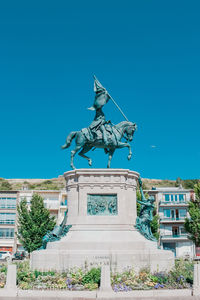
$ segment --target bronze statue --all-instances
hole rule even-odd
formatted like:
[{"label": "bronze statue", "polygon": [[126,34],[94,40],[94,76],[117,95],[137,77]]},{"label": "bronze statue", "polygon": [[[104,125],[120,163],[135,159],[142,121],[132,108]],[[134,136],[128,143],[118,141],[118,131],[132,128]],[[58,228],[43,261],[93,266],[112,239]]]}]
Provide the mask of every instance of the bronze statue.
[{"label": "bronze statue", "polygon": [[[108,93],[95,76],[94,86],[94,90],[96,94],[93,106],[88,109],[96,111],[95,117],[93,121],[88,128],[84,128],[79,131],[74,131],[69,134],[66,140],[66,142],[62,147],[62,149],[66,149],[70,146],[73,139],[75,138],[76,145],[75,149],[71,151],[71,167],[75,170],[74,162],[73,162],[75,154],[79,151],[81,152],[77,153],[84,158],[87,159],[90,166],[92,165],[92,160],[84,154],[93,148],[104,148],[105,153],[109,155],[107,167],[110,168],[111,159],[115,151],[115,149],[127,147],[129,150],[128,158],[130,161],[132,154],[131,147],[128,142],[132,141],[134,133],[137,127],[135,123],[127,121],[128,120],[114,100]],[[111,121],[106,121],[102,108],[109,100],[111,99],[123,115],[126,120],[116,125],[112,125]],[[125,138],[126,142],[121,142],[121,138]]]},{"label": "bronze statue", "polygon": [[151,196],[146,199],[143,192],[142,187],[142,181],[140,177],[139,177],[138,181],[141,194],[141,201],[137,200],[137,202],[141,204],[141,207],[139,215],[136,220],[136,224],[135,226],[140,232],[143,235],[148,239],[153,241],[157,241],[155,237],[153,235],[151,229],[151,223],[153,219],[153,215],[154,205],[155,200],[153,196]]},{"label": "bronze statue", "polygon": [[36,250],[41,250],[46,249],[48,243],[50,242],[54,242],[59,240],[63,237],[66,236],[69,230],[72,226],[73,225],[66,225],[67,221],[68,211],[68,207],[67,210],[65,212],[63,220],[60,225],[56,225],[53,229],[52,231],[46,233],[44,237],[42,239],[42,243],[41,247]]},{"label": "bronze statue", "polygon": [[96,93],[95,100],[93,106],[88,109],[91,110],[96,110],[95,118],[89,127],[89,128],[96,139],[98,136],[98,130],[100,130],[102,135],[103,140],[106,146],[107,144],[108,146],[108,141],[106,129],[105,125],[110,123],[110,121],[107,122],[105,118],[105,116],[102,110],[102,107],[109,101],[110,97],[104,87],[100,84],[96,78],[95,79],[94,86],[94,90]]}]

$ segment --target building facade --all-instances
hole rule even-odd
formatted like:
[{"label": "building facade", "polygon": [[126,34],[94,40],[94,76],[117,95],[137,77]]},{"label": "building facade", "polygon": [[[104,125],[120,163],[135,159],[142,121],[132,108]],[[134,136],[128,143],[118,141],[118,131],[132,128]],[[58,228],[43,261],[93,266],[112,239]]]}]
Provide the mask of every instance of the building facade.
[{"label": "building facade", "polygon": [[148,194],[154,196],[156,201],[157,209],[160,219],[159,218],[160,226],[160,239],[159,241],[161,248],[171,250],[174,252],[175,257],[193,257],[195,254],[195,247],[193,242],[189,239],[184,227],[185,218],[189,217],[188,210],[188,202],[194,199],[194,192],[190,190],[183,189],[182,187],[173,187],[167,188],[154,188],[151,190],[147,190]]},{"label": "building facade", "polygon": [[19,199],[19,192],[17,191],[0,191],[0,251],[4,251],[15,252],[16,250],[17,239],[15,234],[16,230],[16,207],[18,203]]},{"label": "building facade", "polygon": [[30,201],[34,193],[36,193],[43,197],[45,207],[50,210],[50,214],[56,218],[56,223],[59,224],[61,223],[64,217],[64,213],[67,208],[67,195],[65,190],[28,190],[13,191],[0,191],[0,251],[8,251],[13,253],[24,248],[21,246],[16,234],[17,230],[17,204],[24,198],[26,198],[28,204],[30,204]]}]

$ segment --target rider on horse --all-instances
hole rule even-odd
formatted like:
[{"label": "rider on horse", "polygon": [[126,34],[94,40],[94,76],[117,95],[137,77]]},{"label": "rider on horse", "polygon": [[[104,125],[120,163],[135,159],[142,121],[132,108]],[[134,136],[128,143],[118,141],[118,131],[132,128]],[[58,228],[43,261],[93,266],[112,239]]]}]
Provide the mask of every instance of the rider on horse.
[{"label": "rider on horse", "polygon": [[[74,162],[73,164],[75,154],[78,153],[82,157],[88,160],[88,163],[91,167],[92,163],[92,159],[85,154],[91,150],[91,149],[100,148],[104,149],[105,153],[108,154],[108,162],[107,167],[110,168],[111,159],[116,149],[125,148],[125,147],[129,149],[128,160],[130,160],[132,155],[131,147],[128,141],[132,141],[134,132],[137,128],[135,123],[128,121],[128,120],[120,108],[104,87],[100,83],[94,75],[95,80],[94,85],[95,97],[93,106],[88,109],[96,111],[95,117],[93,121],[88,128],[84,128],[79,131],[73,131],[68,135],[65,144],[61,147],[64,149],[70,147],[72,140],[75,139],[75,149],[71,150],[71,167],[75,170]],[[110,121],[106,121],[105,116],[102,110],[103,106],[109,101],[109,98],[113,102],[122,114],[126,120],[119,123],[120,124],[112,125]],[[126,142],[121,142],[122,138],[126,138]]]},{"label": "rider on horse", "polygon": [[110,126],[105,126],[110,123],[110,121],[106,121],[105,116],[102,110],[102,107],[109,101],[110,97],[107,92],[106,90],[100,83],[97,79],[95,79],[94,84],[94,90],[96,94],[93,106],[88,109],[91,110],[96,110],[95,118],[94,119],[92,123],[90,124],[89,129],[92,133],[93,139],[101,139],[101,134],[99,134],[101,131],[104,144],[109,145],[107,129],[112,135],[112,127]]}]

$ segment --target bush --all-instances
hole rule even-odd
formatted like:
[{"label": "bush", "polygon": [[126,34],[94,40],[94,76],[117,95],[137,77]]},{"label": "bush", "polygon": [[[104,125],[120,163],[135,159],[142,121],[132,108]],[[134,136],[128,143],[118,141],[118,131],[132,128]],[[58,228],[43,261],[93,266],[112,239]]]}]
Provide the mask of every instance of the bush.
[{"label": "bush", "polygon": [[85,274],[82,279],[82,283],[85,284],[89,284],[89,283],[93,284],[97,284],[98,286],[100,285],[101,269],[99,268],[93,268]]},{"label": "bush", "polygon": [[34,271],[35,278],[38,278],[40,276],[49,276],[47,275],[54,276],[55,275],[55,271],[42,272],[37,270]]},{"label": "bush", "polygon": [[2,178],[0,178],[0,188],[1,192],[3,190],[12,190],[12,185],[6,180]]},{"label": "bush", "polygon": [[192,261],[186,261],[182,259],[180,259],[175,261],[175,267],[170,271],[171,279],[177,282],[184,282],[184,281],[191,284],[193,283],[193,275],[194,265]]}]

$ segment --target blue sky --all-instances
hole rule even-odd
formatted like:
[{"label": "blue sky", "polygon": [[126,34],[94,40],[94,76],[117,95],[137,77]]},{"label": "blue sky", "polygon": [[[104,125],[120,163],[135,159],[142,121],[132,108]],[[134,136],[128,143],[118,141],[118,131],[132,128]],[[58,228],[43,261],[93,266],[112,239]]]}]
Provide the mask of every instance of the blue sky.
[{"label": "blue sky", "polygon": [[[110,165],[114,168],[127,168],[140,172],[142,177],[166,179],[187,178],[200,178],[200,141],[199,137],[200,123],[199,119],[200,103],[200,1],[126,1],[103,1],[22,1],[18,1],[1,1],[0,6],[0,116],[0,177],[9,178],[52,178],[62,174],[69,169],[70,151],[74,146],[64,152],[60,148],[70,132],[88,126],[94,118],[94,113],[86,109],[92,105],[94,97],[92,76],[94,73],[105,86],[130,120],[137,123],[138,129],[132,142],[133,156],[132,161],[127,161],[127,149],[117,150]],[[90,153],[93,160],[93,168],[106,168],[107,158],[101,149]],[[107,119],[111,119],[113,123],[118,123],[124,119],[110,101],[104,109]],[[77,168],[88,167],[86,160],[77,156],[74,161]]]}]

